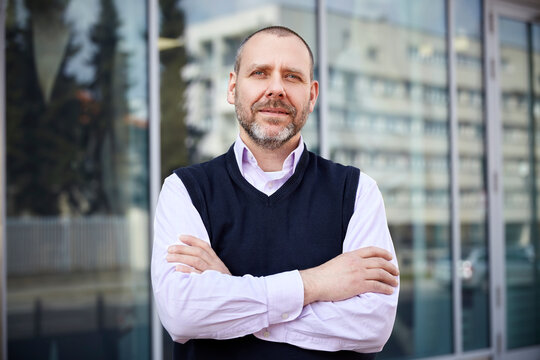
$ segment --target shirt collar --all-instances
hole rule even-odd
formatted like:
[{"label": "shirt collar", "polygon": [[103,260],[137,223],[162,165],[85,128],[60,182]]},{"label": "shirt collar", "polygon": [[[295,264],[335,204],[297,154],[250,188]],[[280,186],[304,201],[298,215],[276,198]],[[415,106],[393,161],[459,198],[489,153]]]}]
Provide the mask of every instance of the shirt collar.
[{"label": "shirt collar", "polygon": [[[247,164],[251,164],[251,165],[259,168],[257,161],[249,149],[238,135],[236,140],[234,144],[234,151],[237,164],[242,174],[244,174],[244,166]],[[292,172],[294,172],[302,154],[304,150],[305,146],[302,135],[300,137],[299,144],[287,157],[284,162],[283,167],[281,171],[288,171],[292,169]]]}]

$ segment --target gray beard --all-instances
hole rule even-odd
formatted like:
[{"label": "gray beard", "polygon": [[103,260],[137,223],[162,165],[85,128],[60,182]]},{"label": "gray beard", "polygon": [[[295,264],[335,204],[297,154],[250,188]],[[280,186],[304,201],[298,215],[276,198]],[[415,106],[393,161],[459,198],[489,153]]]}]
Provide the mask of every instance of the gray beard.
[{"label": "gray beard", "polygon": [[251,139],[258,145],[263,148],[270,150],[274,150],[279,148],[293,137],[298,133],[299,129],[296,128],[295,124],[290,123],[277,134],[273,136],[269,136],[265,131],[263,126],[257,122],[248,123],[242,120],[241,116],[237,113],[240,125],[241,125]]},{"label": "gray beard", "polygon": [[[247,118],[249,117],[236,105],[235,110],[239,123],[254,143],[263,148],[269,150],[274,150],[281,147],[297,134],[299,133],[306,121],[308,114],[308,107],[303,109],[299,119],[300,123],[291,122],[277,134],[273,136],[268,135],[265,131],[263,126],[253,120],[253,116],[251,119],[251,123]],[[253,113],[255,109],[251,108],[251,113]],[[295,111],[292,118],[295,118],[296,113]]]}]

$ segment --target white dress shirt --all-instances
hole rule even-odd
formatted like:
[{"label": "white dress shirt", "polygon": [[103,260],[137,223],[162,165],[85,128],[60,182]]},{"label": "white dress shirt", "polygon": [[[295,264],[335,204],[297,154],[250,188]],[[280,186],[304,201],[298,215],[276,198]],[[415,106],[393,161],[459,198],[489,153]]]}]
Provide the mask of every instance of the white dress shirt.
[{"label": "white dress shirt", "polygon": [[[152,284],[159,316],[173,340],[181,343],[198,338],[227,339],[252,334],[263,340],[288,343],[304,348],[327,351],[350,350],[367,353],[380,351],[390,336],[395,319],[399,288],[391,295],[367,293],[340,302],[316,302],[303,307],[304,295],[303,283],[298,270],[261,277],[227,275],[211,270],[198,274],[188,274],[175,271],[175,264],[166,261],[167,247],[179,243],[179,235],[191,235],[209,242],[209,236],[198,212],[194,206],[184,185],[175,173],[165,179],[158,201],[154,223],[154,238],[151,269]],[[369,246],[377,246],[393,253],[393,263],[397,266],[396,256],[388,229],[382,196],[374,180],[362,172],[357,190],[354,211],[349,223],[343,245],[343,252]],[[304,149],[304,144],[301,138],[299,145],[286,159],[280,172],[264,172],[239,136],[234,146],[236,159],[241,172],[248,182],[260,191],[270,195],[286,182],[293,173]]]}]

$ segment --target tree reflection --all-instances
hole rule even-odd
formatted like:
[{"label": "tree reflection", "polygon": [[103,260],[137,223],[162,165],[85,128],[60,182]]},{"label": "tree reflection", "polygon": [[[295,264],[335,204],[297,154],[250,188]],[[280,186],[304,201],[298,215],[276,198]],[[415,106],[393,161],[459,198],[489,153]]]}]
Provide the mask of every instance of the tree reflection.
[{"label": "tree reflection", "polygon": [[[89,81],[82,81],[65,69],[82,49],[74,40],[72,25],[65,22],[65,12],[69,2],[61,0],[25,0],[20,7],[8,6],[6,34],[7,99],[6,103],[7,133],[7,216],[28,215],[44,216],[107,213],[123,213],[126,196],[121,193],[122,165],[127,157],[123,141],[127,140],[128,125],[121,121],[127,113],[126,91],[128,87],[126,55],[118,50],[120,20],[112,0],[101,0],[99,16],[88,35],[94,50],[89,64],[95,76]],[[49,51],[62,44],[62,37],[66,38],[65,44],[57,53]]]},{"label": "tree reflection", "polygon": [[[161,175],[163,179],[172,173],[174,169],[188,164],[188,154],[186,141],[187,137],[185,99],[185,93],[186,85],[181,76],[181,71],[186,64],[187,58],[185,47],[179,41],[179,46],[160,50],[160,63],[161,67],[160,78],[161,135]],[[185,19],[177,0],[160,0],[161,20],[160,37],[168,39],[181,39],[184,34]]]}]

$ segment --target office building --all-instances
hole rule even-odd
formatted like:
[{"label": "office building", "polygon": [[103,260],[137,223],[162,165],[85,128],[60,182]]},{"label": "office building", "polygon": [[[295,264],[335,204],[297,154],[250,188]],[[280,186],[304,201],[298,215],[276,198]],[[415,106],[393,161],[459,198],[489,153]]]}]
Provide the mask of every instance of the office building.
[{"label": "office building", "polygon": [[245,36],[266,25],[285,25],[303,35],[315,54],[315,78],[320,81],[321,97],[302,134],[309,149],[340,163],[355,165],[376,180],[382,193],[401,271],[400,301],[393,334],[378,359],[540,359],[540,179],[540,3],[533,0],[272,0],[221,1],[201,0],[47,0],[3,0],[0,21],[4,50],[0,55],[0,195],[0,238],[2,266],[2,352],[10,359],[32,359],[38,354],[47,359],[158,359],[170,357],[170,338],[162,329],[152,304],[149,270],[153,210],[162,181],[174,168],[209,159],[226,151],[239,133],[233,105],[226,103],[227,82],[239,44]]}]

